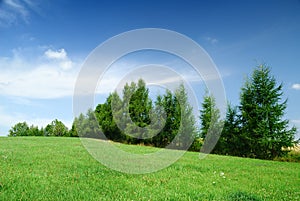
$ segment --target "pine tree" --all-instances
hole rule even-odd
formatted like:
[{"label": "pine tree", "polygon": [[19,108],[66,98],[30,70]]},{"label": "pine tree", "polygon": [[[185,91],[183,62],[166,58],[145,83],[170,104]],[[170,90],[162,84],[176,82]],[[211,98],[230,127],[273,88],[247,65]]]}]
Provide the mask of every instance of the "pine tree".
[{"label": "pine tree", "polygon": [[227,109],[226,118],[224,124],[221,135],[213,151],[214,153],[219,154],[227,155],[242,156],[244,152],[240,151],[244,149],[244,144],[240,135],[240,117],[238,113],[238,108],[229,104],[228,105]]},{"label": "pine tree", "polygon": [[195,118],[193,114],[193,109],[191,105],[189,103],[187,94],[185,88],[183,84],[180,84],[180,85],[176,91],[175,90],[175,95],[177,100],[176,104],[175,123],[180,125],[177,135],[178,135],[178,140],[177,145],[179,149],[188,149],[190,145],[191,145],[195,138],[196,134]]},{"label": "pine tree", "polygon": [[156,97],[156,101],[154,103],[154,107],[150,115],[152,115],[152,119],[156,122],[150,122],[153,124],[151,128],[151,135],[152,137],[151,142],[154,146],[159,147],[164,147],[168,145],[169,143],[168,137],[164,131],[165,127],[166,127],[167,115],[164,107],[163,100],[163,96],[159,95]]},{"label": "pine tree", "polygon": [[293,140],[296,133],[296,127],[289,129],[289,120],[283,120],[285,110],[287,106],[287,101],[282,99],[283,92],[282,91],[282,84],[277,85],[275,78],[270,73],[270,68],[264,65],[259,65],[254,71],[251,77],[247,79],[246,83],[242,88],[241,97],[240,95],[241,103],[240,108],[241,114],[242,128],[241,139],[245,142],[243,151],[246,156],[267,159],[272,159],[277,156],[281,156],[285,154],[282,148],[285,147],[289,147],[293,145]]},{"label": "pine tree", "polygon": [[176,135],[178,134],[181,120],[181,110],[178,110],[178,101],[176,97],[170,90],[166,90],[166,93],[162,96],[158,96],[155,103],[155,107],[160,109],[158,112],[157,114],[160,118],[160,122],[161,122],[165,123],[162,129],[152,140],[155,146],[160,147],[165,147],[170,144]]},{"label": "pine tree", "polygon": [[202,108],[200,111],[200,118],[201,122],[200,135],[204,140],[204,143],[202,149],[203,152],[208,153],[212,151],[212,150],[215,146],[219,138],[219,136],[221,132],[222,127],[222,123],[220,119],[220,112],[218,108],[217,109],[215,99],[207,90],[202,104]]}]

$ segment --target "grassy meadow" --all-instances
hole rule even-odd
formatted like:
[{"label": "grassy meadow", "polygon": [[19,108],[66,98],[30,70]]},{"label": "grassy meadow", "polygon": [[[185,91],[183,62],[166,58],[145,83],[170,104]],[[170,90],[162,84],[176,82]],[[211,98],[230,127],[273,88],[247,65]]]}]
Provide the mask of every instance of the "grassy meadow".
[{"label": "grassy meadow", "polygon": [[[82,145],[80,139],[76,138],[42,137],[0,137],[0,200],[300,200],[300,163],[292,163],[213,155],[209,155],[204,159],[199,160],[199,153],[188,152],[180,159],[169,167],[154,173],[135,175],[121,173],[107,168],[91,157]],[[138,153],[148,153],[158,148],[118,144],[118,146],[129,152]]]}]

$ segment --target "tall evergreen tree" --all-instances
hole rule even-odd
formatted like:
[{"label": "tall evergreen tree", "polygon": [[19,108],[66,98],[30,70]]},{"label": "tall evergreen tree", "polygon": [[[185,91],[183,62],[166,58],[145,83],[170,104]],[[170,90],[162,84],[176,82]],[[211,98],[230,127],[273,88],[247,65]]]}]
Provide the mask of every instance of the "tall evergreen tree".
[{"label": "tall evergreen tree", "polygon": [[242,126],[242,138],[245,143],[245,156],[267,159],[272,159],[277,156],[281,156],[285,154],[282,148],[285,147],[289,147],[293,145],[293,141],[296,131],[295,127],[289,129],[289,121],[283,119],[285,110],[287,106],[287,101],[282,99],[283,92],[282,91],[282,84],[277,85],[275,78],[270,73],[270,68],[264,65],[261,65],[254,69],[252,76],[247,80],[242,88],[241,97],[240,95],[241,103],[240,107]]},{"label": "tall evergreen tree", "polygon": [[218,154],[229,155],[242,156],[243,154],[242,150],[244,149],[244,144],[245,144],[240,136],[240,128],[241,130],[240,123],[240,117],[238,113],[238,108],[229,104],[227,108],[226,118],[224,124],[223,131],[222,129],[221,135],[213,151],[214,153]]},{"label": "tall evergreen tree", "polygon": [[219,136],[221,132],[222,126],[220,118],[220,112],[218,108],[217,109],[215,99],[207,90],[202,104],[202,108],[200,111],[200,118],[201,122],[200,135],[204,140],[204,145],[203,143],[202,151],[206,153],[212,151],[218,140]]},{"label": "tall evergreen tree", "polygon": [[164,123],[164,125],[160,132],[154,137],[153,137],[152,141],[156,147],[165,147],[169,144],[170,144],[174,137],[178,134],[181,120],[181,110],[178,110],[178,101],[175,95],[169,90],[167,90],[165,94],[162,96],[158,96],[155,102],[155,108],[157,108],[158,109],[157,114],[160,123]]},{"label": "tall evergreen tree", "polygon": [[185,88],[183,84],[180,84],[180,85],[176,91],[175,90],[175,95],[177,100],[176,109],[176,114],[174,115],[176,124],[179,124],[180,126],[177,133],[179,141],[178,142],[177,146],[179,145],[178,149],[188,149],[191,144],[194,140],[196,135],[196,131],[195,118],[193,114],[193,109],[191,105],[189,103],[187,94]]}]

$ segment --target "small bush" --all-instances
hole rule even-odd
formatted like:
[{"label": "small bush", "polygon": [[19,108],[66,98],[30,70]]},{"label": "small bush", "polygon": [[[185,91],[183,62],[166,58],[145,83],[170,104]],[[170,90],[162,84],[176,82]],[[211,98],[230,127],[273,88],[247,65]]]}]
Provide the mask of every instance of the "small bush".
[{"label": "small bush", "polygon": [[300,151],[294,150],[290,151],[286,156],[282,157],[277,157],[273,160],[279,161],[290,162],[300,162]]},{"label": "small bush", "polygon": [[201,146],[202,148],[203,142],[204,142],[202,138],[196,138],[190,147],[189,150],[190,151],[200,152]]}]

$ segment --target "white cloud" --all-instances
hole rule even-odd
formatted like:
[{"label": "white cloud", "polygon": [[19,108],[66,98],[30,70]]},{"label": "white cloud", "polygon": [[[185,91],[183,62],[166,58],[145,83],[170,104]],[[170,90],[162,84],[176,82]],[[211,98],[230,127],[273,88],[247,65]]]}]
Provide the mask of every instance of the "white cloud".
[{"label": "white cloud", "polygon": [[48,49],[45,53],[46,57],[50,59],[54,59],[63,60],[67,59],[67,54],[65,50],[63,49],[61,49],[57,51],[51,50],[53,49]]},{"label": "white cloud", "polygon": [[[13,57],[0,58],[0,66],[1,70],[0,79],[0,95],[12,96],[30,98],[36,98],[45,99],[58,98],[72,95],[79,68],[79,62],[72,62],[67,56],[65,50],[58,51],[58,54],[52,52],[55,57],[62,58],[57,60],[39,59],[39,56],[36,56],[36,60],[31,61],[22,55],[22,50],[15,50]],[[70,68],[75,67],[74,70]]]},{"label": "white cloud", "polygon": [[67,53],[65,50],[66,49],[62,49],[55,51],[51,49],[49,49],[43,54],[45,55],[47,59],[52,60],[55,62],[59,61],[59,63],[58,63],[61,69],[66,70],[67,70],[71,69],[73,65],[72,61],[68,58]]},{"label": "white cloud", "polygon": [[27,71],[10,71],[2,72],[0,76],[1,83],[0,84],[0,94],[3,94],[13,96],[17,96],[31,98],[57,98],[72,95],[76,77],[77,76],[75,72],[67,73],[63,72],[58,69],[53,68],[53,66],[42,65],[34,69]]},{"label": "white cloud", "polygon": [[[1,70],[0,79],[0,95],[10,96],[24,98],[28,99],[32,98],[39,99],[52,99],[64,97],[73,96],[75,85],[81,65],[81,62],[72,61],[69,57],[65,49],[55,50],[45,47],[37,49],[32,60],[23,52],[27,49],[17,49],[13,51],[14,55],[11,57],[0,57],[0,66]],[[91,83],[100,78],[98,81],[98,86],[95,92],[96,94],[105,95],[115,90],[120,90],[126,82],[137,81],[137,79],[142,78],[148,83],[174,88],[183,81],[182,78],[191,83],[214,80],[220,78],[219,76],[210,71],[204,72],[203,79],[193,70],[189,70],[188,66],[184,65],[176,60],[168,64],[156,65],[158,64],[147,65],[135,60],[126,61],[117,62],[110,66],[109,70],[102,76],[95,74],[95,69],[99,67],[95,63],[95,68],[82,79],[82,86],[90,86],[97,83]],[[30,54],[34,53],[33,49],[30,49]],[[171,66],[169,71],[166,66]],[[86,93],[84,90],[82,93]]]},{"label": "white cloud", "polygon": [[300,84],[297,83],[292,85],[292,89],[299,90],[300,90]]},{"label": "white cloud", "polygon": [[59,66],[64,70],[68,70],[72,68],[73,64],[74,63],[70,60],[66,60],[61,62],[60,61]]}]

